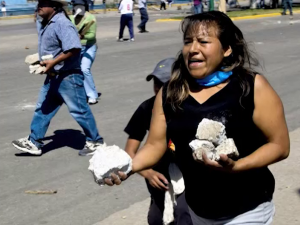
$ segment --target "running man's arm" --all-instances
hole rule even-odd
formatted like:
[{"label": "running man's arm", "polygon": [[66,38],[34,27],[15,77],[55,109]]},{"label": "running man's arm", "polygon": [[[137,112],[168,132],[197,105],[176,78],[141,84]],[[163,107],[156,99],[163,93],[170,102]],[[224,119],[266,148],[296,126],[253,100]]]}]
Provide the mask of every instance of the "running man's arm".
[{"label": "running man's arm", "polygon": [[63,52],[53,60],[48,60],[41,62],[41,65],[45,65],[46,67],[45,73],[49,72],[54,66],[63,61],[75,55],[80,54],[81,48],[82,47],[80,41],[76,27],[70,22],[68,23],[60,22],[56,28],[56,34],[58,38],[61,43],[62,50]]},{"label": "running man's arm", "polygon": [[95,21],[88,30],[82,37],[82,39],[84,39],[88,41],[93,40],[97,39],[96,38],[96,35],[97,25]]},{"label": "running man's arm", "polygon": [[59,56],[52,60],[46,60],[41,62],[40,65],[45,66],[46,68],[44,72],[45,74],[50,71],[53,67],[61,62],[66,60],[71,57],[75,55],[80,54],[80,49],[72,49],[64,53],[61,53]]}]

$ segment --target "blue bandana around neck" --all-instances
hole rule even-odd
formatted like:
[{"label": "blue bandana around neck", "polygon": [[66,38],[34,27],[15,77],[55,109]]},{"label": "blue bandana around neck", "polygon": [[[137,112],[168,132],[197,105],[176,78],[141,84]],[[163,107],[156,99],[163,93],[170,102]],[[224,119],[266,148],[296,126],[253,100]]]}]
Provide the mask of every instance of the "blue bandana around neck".
[{"label": "blue bandana around neck", "polygon": [[232,71],[225,72],[221,71],[217,71],[212,74],[202,79],[196,79],[196,82],[201,86],[209,87],[217,85],[225,81],[226,80],[233,74]]}]

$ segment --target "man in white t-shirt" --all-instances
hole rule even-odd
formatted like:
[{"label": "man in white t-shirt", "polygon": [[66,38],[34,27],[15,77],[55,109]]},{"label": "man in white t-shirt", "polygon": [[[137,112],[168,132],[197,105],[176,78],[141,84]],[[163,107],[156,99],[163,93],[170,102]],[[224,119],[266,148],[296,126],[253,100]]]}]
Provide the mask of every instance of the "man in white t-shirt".
[{"label": "man in white t-shirt", "polygon": [[123,42],[123,34],[125,26],[127,26],[129,30],[130,36],[130,41],[134,41],[133,21],[133,1],[131,0],[122,0],[120,3],[119,8],[120,14],[121,12],[120,26],[119,37],[118,41]]}]

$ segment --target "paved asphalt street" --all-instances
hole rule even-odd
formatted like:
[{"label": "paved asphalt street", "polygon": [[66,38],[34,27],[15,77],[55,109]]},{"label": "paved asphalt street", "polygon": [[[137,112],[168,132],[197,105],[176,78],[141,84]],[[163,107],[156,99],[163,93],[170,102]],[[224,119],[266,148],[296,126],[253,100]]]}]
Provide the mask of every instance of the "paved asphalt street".
[{"label": "paved asphalt street", "polygon": [[[32,75],[28,73],[28,68],[24,63],[25,56],[37,52],[37,37],[33,23],[25,19],[16,22],[1,21],[0,26],[0,136],[1,149],[0,166],[0,225],[7,225],[78,225],[145,224],[145,217],[147,210],[149,196],[142,178],[136,174],[119,187],[100,187],[95,184],[88,168],[88,157],[78,157],[78,150],[84,146],[84,138],[79,127],[69,114],[67,108],[63,106],[53,120],[48,131],[43,155],[39,158],[18,153],[11,145],[11,141],[28,135],[35,104],[44,76]],[[116,43],[119,23],[119,17],[102,17],[98,15],[98,53],[93,68],[93,74],[98,91],[102,93],[100,102],[92,107],[101,134],[109,145],[116,144],[123,148],[127,137],[123,130],[134,111],[142,101],[153,95],[152,84],[145,81],[146,75],[150,73],[157,62],[164,58],[176,55],[182,45],[178,22],[154,22],[162,16],[152,16],[147,29],[151,32],[147,34],[136,34],[136,43]],[[297,191],[300,189],[299,175],[300,125],[300,88],[300,60],[299,56],[300,42],[300,16],[296,15],[292,26],[287,16],[235,22],[243,31],[247,39],[251,44],[251,50],[255,48],[264,67],[260,70],[269,80],[283,101],[292,142],[292,155],[288,160],[272,167],[278,182],[275,197],[277,225],[300,225],[299,208],[299,195]],[[56,195],[35,195],[25,194],[25,190],[58,190]],[[136,16],[135,27],[140,17]]]}]

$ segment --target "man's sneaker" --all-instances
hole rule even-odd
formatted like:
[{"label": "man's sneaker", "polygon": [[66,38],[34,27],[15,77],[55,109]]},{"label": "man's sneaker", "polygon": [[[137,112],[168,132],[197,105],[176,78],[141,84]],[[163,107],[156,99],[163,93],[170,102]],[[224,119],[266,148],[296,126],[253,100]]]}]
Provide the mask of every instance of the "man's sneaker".
[{"label": "man's sneaker", "polygon": [[119,38],[118,41],[119,42],[123,42],[125,40],[123,38]]},{"label": "man's sneaker", "polygon": [[41,149],[37,148],[29,139],[29,137],[25,137],[27,138],[23,138],[16,140],[13,141],[12,144],[14,147],[21,151],[35,155],[41,155],[42,153]]},{"label": "man's sneaker", "polygon": [[88,102],[90,105],[97,104],[98,102],[98,100],[96,99],[90,98],[89,97]]},{"label": "man's sneaker", "polygon": [[135,41],[134,38],[131,38],[130,41],[133,42]]},{"label": "man's sneaker", "polygon": [[94,155],[94,154],[97,149],[97,148],[101,146],[106,147],[106,145],[107,144],[103,143],[104,144],[95,142],[87,141],[86,142],[86,143],[83,149],[79,151],[79,155],[81,156],[85,156]]}]

